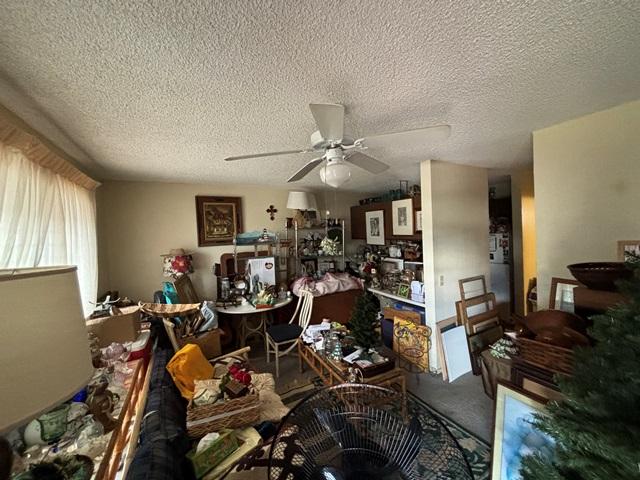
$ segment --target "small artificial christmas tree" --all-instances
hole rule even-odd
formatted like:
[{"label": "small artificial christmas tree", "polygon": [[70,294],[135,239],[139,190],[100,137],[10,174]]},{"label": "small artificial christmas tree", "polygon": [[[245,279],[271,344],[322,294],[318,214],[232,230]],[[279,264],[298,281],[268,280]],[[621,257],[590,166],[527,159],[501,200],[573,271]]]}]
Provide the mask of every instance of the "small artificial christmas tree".
[{"label": "small artificial christmas tree", "polygon": [[632,280],[620,283],[620,290],[629,299],[628,303],[618,305],[608,310],[606,314],[593,317],[593,326],[590,333],[596,342],[593,348],[577,349],[574,354],[574,376],[558,378],[558,384],[565,398],[562,402],[549,404],[547,416],[538,418],[537,426],[556,440],[556,450],[554,459],[546,460],[534,455],[524,458],[521,473],[525,480],[627,480],[640,479],[640,257],[632,257],[628,265],[633,271]]},{"label": "small artificial christmas tree", "polygon": [[365,291],[357,298],[355,306],[350,319],[350,330],[357,346],[365,349],[365,353],[370,348],[379,344],[379,336],[375,328],[379,309],[378,301],[374,295]]}]

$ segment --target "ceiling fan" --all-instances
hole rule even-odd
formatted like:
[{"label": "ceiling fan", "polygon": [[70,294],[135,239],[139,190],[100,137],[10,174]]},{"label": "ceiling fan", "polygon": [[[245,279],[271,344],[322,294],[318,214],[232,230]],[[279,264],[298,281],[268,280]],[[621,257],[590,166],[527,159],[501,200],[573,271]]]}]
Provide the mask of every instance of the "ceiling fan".
[{"label": "ceiling fan", "polygon": [[309,161],[289,178],[287,182],[294,182],[302,179],[321,163],[326,162],[320,172],[321,181],[326,184],[335,188],[339,187],[350,179],[351,173],[347,162],[355,165],[373,174],[379,174],[388,169],[388,165],[362,152],[372,143],[379,144],[379,141],[399,141],[407,144],[413,141],[437,141],[447,138],[450,133],[450,125],[440,125],[392,133],[381,134],[359,138],[354,140],[344,135],[344,106],[339,104],[310,104],[309,106],[318,128],[311,136],[311,148],[227,157],[224,161],[233,161],[245,159],[293,154],[322,153],[319,157]]}]

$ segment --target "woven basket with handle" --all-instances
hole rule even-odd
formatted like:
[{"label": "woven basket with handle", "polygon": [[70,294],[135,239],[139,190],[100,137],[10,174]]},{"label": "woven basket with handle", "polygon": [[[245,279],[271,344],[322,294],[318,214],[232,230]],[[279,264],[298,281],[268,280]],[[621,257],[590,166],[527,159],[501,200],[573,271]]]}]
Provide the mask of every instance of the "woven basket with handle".
[{"label": "woven basket with handle", "polygon": [[516,341],[521,357],[527,362],[534,365],[556,373],[565,374],[571,374],[573,371],[573,350],[522,337],[518,337]]},{"label": "woven basket with handle", "polygon": [[259,422],[260,414],[260,408],[259,397],[257,393],[251,393],[245,396],[228,400],[222,403],[198,406],[190,403],[187,410],[187,427],[188,435],[193,438],[199,438],[211,432],[217,432],[224,428],[233,429],[254,425]]},{"label": "woven basket with handle", "polygon": [[[260,407],[259,394],[250,386],[251,391],[247,395],[220,403],[208,405],[195,405],[192,400],[187,407],[187,431],[189,436],[193,438],[199,438],[211,432],[217,432],[224,428],[233,429],[256,425],[260,420]],[[246,347],[243,349],[226,355],[211,362],[214,367],[214,378],[220,378],[226,374],[229,364],[238,361],[247,365],[249,370],[253,370],[247,361],[247,354],[250,348]],[[241,351],[245,356],[240,356]]]}]

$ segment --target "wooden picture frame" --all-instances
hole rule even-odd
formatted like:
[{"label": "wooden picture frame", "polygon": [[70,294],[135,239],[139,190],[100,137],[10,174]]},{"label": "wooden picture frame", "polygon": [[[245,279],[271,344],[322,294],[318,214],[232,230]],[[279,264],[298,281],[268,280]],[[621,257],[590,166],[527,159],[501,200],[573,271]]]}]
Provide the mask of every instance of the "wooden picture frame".
[{"label": "wooden picture frame", "polygon": [[175,279],[174,284],[175,289],[180,303],[185,304],[191,304],[200,303],[198,296],[193,285],[189,276],[185,274]]},{"label": "wooden picture frame", "polygon": [[304,273],[308,274],[313,276],[318,270],[318,260],[314,258],[308,258],[306,259],[302,259],[301,261],[301,265],[303,269]]},{"label": "wooden picture frame", "polygon": [[632,252],[636,255],[640,256],[640,240],[622,240],[617,242],[617,259],[622,262],[627,261],[627,252]]},{"label": "wooden picture frame", "polygon": [[198,246],[232,245],[236,234],[241,233],[243,229],[242,218],[242,201],[241,197],[196,196],[196,206],[198,241]]},{"label": "wooden picture frame", "polygon": [[410,298],[411,294],[411,288],[409,284],[400,283],[397,288],[396,295],[403,298]]},{"label": "wooden picture frame", "polygon": [[407,199],[392,201],[392,235],[414,235],[414,229],[413,198],[409,198]]},{"label": "wooden picture frame", "polygon": [[[522,458],[521,451],[534,450],[541,455],[552,457],[554,449],[554,442],[551,437],[535,428],[531,423],[535,415],[543,413],[547,402],[545,399],[532,394],[505,382],[498,381],[495,401],[491,474],[491,480],[505,480],[514,476],[508,476],[508,472],[519,472]],[[536,445],[532,448],[528,448],[533,441]]]},{"label": "wooden picture frame", "polygon": [[385,235],[384,214],[384,210],[376,210],[374,211],[369,211],[365,213],[366,243],[372,245],[385,245]]},{"label": "wooden picture frame", "polygon": [[[556,277],[551,277],[551,284],[549,302],[549,309],[554,310],[559,310],[574,313],[573,293],[571,296],[572,298],[572,302],[565,301],[565,296],[564,292],[569,289],[563,288],[563,284],[572,287],[571,290],[577,286],[581,285],[579,282],[573,279],[564,279]],[[559,299],[557,298],[559,290],[561,294]]]},{"label": "wooden picture frame", "polygon": [[415,233],[419,233],[422,232],[422,213],[421,209],[416,209],[414,213],[415,217],[414,225]]}]

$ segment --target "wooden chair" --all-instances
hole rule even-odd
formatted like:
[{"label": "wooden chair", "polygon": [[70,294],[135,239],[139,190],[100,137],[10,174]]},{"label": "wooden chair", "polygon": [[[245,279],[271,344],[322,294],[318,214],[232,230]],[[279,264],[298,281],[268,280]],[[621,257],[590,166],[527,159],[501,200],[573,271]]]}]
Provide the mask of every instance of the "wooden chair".
[{"label": "wooden chair", "polygon": [[[298,339],[307,327],[310,321],[313,305],[314,296],[309,290],[300,290],[298,302],[295,311],[290,320],[287,324],[275,325],[267,328],[265,338],[266,362],[270,363],[270,353],[274,352],[276,368],[276,378],[279,378],[279,358],[287,354],[296,347]],[[285,347],[285,350],[281,351],[280,347]],[[297,319],[296,323],[293,322]]]},{"label": "wooden chair", "polygon": [[[242,360],[248,362],[248,354],[252,348],[247,346],[229,353],[218,356],[212,359],[208,359],[209,362],[213,364],[217,363],[221,363],[222,360],[230,358]],[[177,340],[175,333],[175,325],[169,320],[165,318],[163,322],[165,329],[173,348],[177,352],[181,348]]]},{"label": "wooden chair", "polygon": [[168,337],[176,353],[180,348],[175,332],[175,326],[173,322],[163,317],[163,323]]}]

